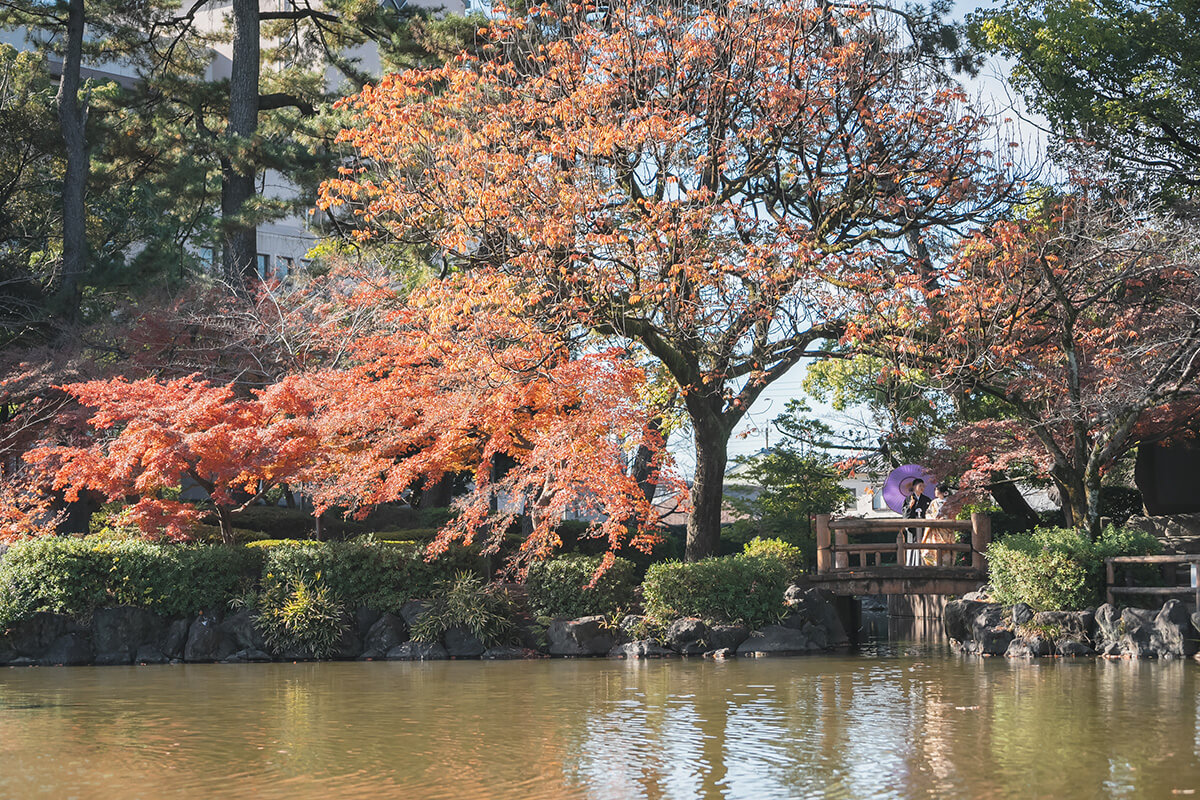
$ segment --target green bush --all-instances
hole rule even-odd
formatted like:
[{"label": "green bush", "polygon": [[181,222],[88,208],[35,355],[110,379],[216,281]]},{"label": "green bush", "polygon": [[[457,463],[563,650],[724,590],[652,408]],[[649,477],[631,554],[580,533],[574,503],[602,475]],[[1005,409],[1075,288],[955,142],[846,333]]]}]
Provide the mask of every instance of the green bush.
[{"label": "green bush", "polygon": [[516,627],[512,621],[513,611],[509,597],[495,584],[485,584],[478,575],[463,571],[450,580],[441,583],[431,599],[425,611],[413,627],[412,634],[415,641],[437,641],[449,629],[458,628],[471,632],[486,646],[490,647],[505,643],[512,639]]},{"label": "green bush", "polygon": [[277,652],[292,652],[306,656],[321,658],[332,654],[347,628],[345,607],[321,581],[319,574],[314,580],[298,579],[294,581],[271,579],[265,581],[262,593],[258,598],[255,625],[268,645]]},{"label": "green bush", "polygon": [[157,544],[134,539],[122,540],[99,536],[33,539],[13,545],[0,561],[0,627],[41,610],[86,617],[99,607],[129,605],[144,607],[167,616],[180,616],[226,606],[246,577],[258,576],[261,554],[242,548],[197,545]]},{"label": "green bush", "polygon": [[166,616],[185,616],[207,610],[228,608],[231,600],[260,588],[264,591],[277,584],[314,586],[319,582],[328,589],[333,599],[351,609],[362,604],[383,611],[397,611],[409,599],[429,597],[441,581],[474,564],[476,557],[461,550],[426,563],[422,543],[373,541],[329,542],[266,540],[244,546],[163,544],[101,535],[82,537],[49,537],[17,543],[0,559],[0,629],[39,610],[85,617],[100,607],[132,605],[146,608]]},{"label": "green bush", "polygon": [[362,539],[348,542],[272,541],[257,543],[257,548],[264,552],[263,580],[284,579],[293,582],[320,578],[337,599],[350,607],[367,606],[377,610],[397,612],[407,600],[430,597],[440,583],[457,572],[473,565],[474,556],[461,551],[445,555],[433,562],[425,561],[423,544],[408,542],[384,542],[371,539]]},{"label": "green bush", "polygon": [[1014,534],[991,544],[987,551],[991,584],[996,598],[1004,604],[1024,602],[1036,610],[1078,610],[1102,603],[1105,581],[1104,558],[1126,555],[1146,555],[1159,552],[1161,545],[1153,535],[1138,531],[1108,527],[1095,542],[1072,529],[1054,528],[1039,528],[1028,534]]},{"label": "green bush", "polygon": [[621,608],[629,609],[636,588],[634,564],[626,559],[618,557],[607,571],[597,579],[594,586],[588,586],[601,562],[602,556],[566,556],[535,563],[529,569],[526,581],[530,610],[536,616],[574,618],[595,615],[611,615]]},{"label": "green bush", "polygon": [[801,547],[778,538],[766,539],[755,537],[746,543],[742,552],[748,556],[758,556],[777,559],[788,569],[788,578],[793,578],[803,573],[807,558]]},{"label": "green bush", "polygon": [[672,561],[651,565],[642,585],[646,615],[661,621],[690,616],[725,622],[741,621],[751,625],[765,624],[777,619],[784,611],[783,597],[788,581],[788,567],[778,557],[744,554],[706,559],[690,563]]}]

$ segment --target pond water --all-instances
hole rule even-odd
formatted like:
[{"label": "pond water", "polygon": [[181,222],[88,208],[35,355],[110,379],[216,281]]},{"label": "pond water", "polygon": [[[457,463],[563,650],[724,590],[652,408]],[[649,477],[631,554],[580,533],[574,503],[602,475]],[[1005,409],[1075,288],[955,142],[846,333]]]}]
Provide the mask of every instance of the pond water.
[{"label": "pond water", "polygon": [[0,669],[0,797],[101,798],[219,797],[591,798],[1151,798],[1200,793],[1200,667],[1190,662],[1013,661],[954,657],[940,645],[874,646],[856,654],[727,661],[659,661],[407,662]]}]

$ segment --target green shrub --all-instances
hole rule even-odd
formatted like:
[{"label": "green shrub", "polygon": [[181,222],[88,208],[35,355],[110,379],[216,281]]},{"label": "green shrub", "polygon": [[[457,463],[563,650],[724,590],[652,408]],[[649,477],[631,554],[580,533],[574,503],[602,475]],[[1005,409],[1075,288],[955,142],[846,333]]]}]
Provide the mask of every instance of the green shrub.
[{"label": "green shrub", "polygon": [[462,551],[447,554],[432,562],[425,561],[423,544],[407,542],[380,542],[370,538],[347,542],[279,541],[257,543],[257,547],[265,553],[263,568],[264,582],[277,578],[293,581],[321,579],[337,599],[350,607],[367,606],[377,610],[397,612],[407,600],[430,597],[440,583],[457,572],[472,565],[475,557]]},{"label": "green shrub", "polygon": [[742,551],[744,555],[765,557],[779,560],[788,569],[788,578],[793,578],[803,573],[806,560],[805,552],[798,546],[777,538],[767,539],[756,537],[746,543]]},{"label": "green shrub", "polygon": [[449,629],[458,628],[471,632],[486,646],[491,647],[511,640],[515,628],[512,618],[513,610],[508,595],[495,584],[485,584],[478,575],[464,571],[459,573],[451,580],[442,582],[412,630],[413,640],[426,642],[437,641]]},{"label": "green shrub", "polygon": [[289,652],[319,658],[331,655],[347,628],[345,607],[321,581],[319,575],[313,580],[299,579],[292,581],[272,579],[265,581],[262,593],[258,598],[255,625],[268,645],[277,652]]},{"label": "green shrub", "polygon": [[302,581],[311,588],[319,580],[337,601],[349,608],[364,605],[383,611],[397,611],[409,599],[429,597],[440,582],[475,563],[474,555],[458,550],[433,562],[425,562],[423,544],[372,541],[328,542],[265,540],[243,546],[162,544],[133,539],[111,538],[108,534],[83,537],[49,537],[17,543],[0,559],[0,628],[36,612],[47,611],[85,617],[101,606],[137,605],[167,616],[183,616],[228,607],[231,600],[247,593],[247,583],[266,589],[281,582],[294,587]]},{"label": "green shrub", "polygon": [[41,538],[17,543],[0,560],[0,627],[41,610],[86,617],[101,606],[138,605],[168,616],[181,616],[227,605],[247,576],[257,576],[261,562],[260,554],[241,548],[197,545],[157,544],[134,539],[126,540],[102,536]]},{"label": "green shrub", "polygon": [[566,556],[535,563],[530,566],[526,580],[530,609],[534,616],[574,618],[595,615],[611,615],[621,608],[630,608],[635,587],[635,564],[619,556],[607,571],[597,579],[594,586],[588,586],[601,562],[602,556]]},{"label": "green shrub", "polygon": [[1104,559],[1122,555],[1146,555],[1158,552],[1161,546],[1156,538],[1144,532],[1114,528],[1107,528],[1095,542],[1072,529],[1054,528],[1039,528],[1028,534],[1014,534],[991,544],[987,551],[991,584],[996,598],[1005,605],[1023,601],[1036,610],[1078,610],[1102,603],[1105,580]]},{"label": "green shrub", "polygon": [[783,597],[788,581],[788,568],[779,558],[741,554],[707,559],[690,563],[672,561],[651,565],[642,584],[646,614],[660,621],[665,621],[679,617],[692,616],[723,622],[741,621],[751,625],[765,624],[778,618],[784,611]]}]

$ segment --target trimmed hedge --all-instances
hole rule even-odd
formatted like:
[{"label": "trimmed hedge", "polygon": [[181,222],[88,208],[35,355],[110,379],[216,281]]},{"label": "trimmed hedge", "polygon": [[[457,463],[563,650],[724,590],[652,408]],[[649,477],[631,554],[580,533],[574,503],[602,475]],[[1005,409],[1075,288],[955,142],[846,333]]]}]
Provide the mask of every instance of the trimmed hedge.
[{"label": "trimmed hedge", "polygon": [[0,628],[40,610],[87,617],[98,608],[125,605],[141,606],[167,616],[181,616],[228,604],[246,580],[252,580],[260,573],[262,554],[247,548],[156,544],[138,540],[115,540],[103,537],[37,538],[13,545],[0,560]]},{"label": "trimmed hedge", "polygon": [[346,542],[264,541],[245,546],[158,544],[139,540],[118,540],[102,536],[41,538],[15,543],[0,559],[0,629],[41,610],[86,618],[98,608],[128,605],[142,607],[166,616],[185,616],[212,609],[224,609],[250,592],[269,593],[274,586],[327,586],[333,600],[350,609],[363,604],[382,611],[397,611],[409,599],[430,597],[439,583],[476,564],[476,557],[467,553],[447,555],[432,563],[424,561],[422,544],[367,541]]},{"label": "trimmed hedge", "polygon": [[533,563],[527,573],[526,585],[530,610],[536,616],[574,618],[595,615],[609,615],[623,608],[628,609],[636,586],[635,565],[629,560],[617,557],[612,565],[596,582],[594,586],[588,587],[603,557],[574,555]]},{"label": "trimmed hedge", "polygon": [[741,554],[707,559],[690,563],[672,561],[650,566],[643,583],[644,605],[647,616],[662,621],[688,616],[723,622],[742,622],[754,626],[773,622],[785,612],[784,595],[788,583],[789,569],[783,560],[773,556]]},{"label": "trimmed hedge", "polygon": [[264,587],[278,580],[292,584],[302,581],[312,584],[319,582],[329,587],[334,596],[349,607],[366,606],[376,610],[397,612],[407,600],[430,597],[441,582],[453,578],[458,571],[473,569],[477,559],[469,553],[446,554],[434,562],[424,561],[424,544],[412,542],[391,542],[361,539],[348,542],[328,542],[277,540],[254,543],[249,548],[263,551],[262,582]]},{"label": "trimmed hedge", "polygon": [[1161,551],[1161,543],[1152,535],[1141,531],[1107,528],[1095,542],[1072,529],[1056,528],[1039,528],[1028,534],[1011,535],[989,545],[987,553],[992,591],[998,601],[1005,604],[1024,602],[1036,610],[1078,610],[1102,603],[1105,583],[1104,558],[1126,555],[1149,555]]}]

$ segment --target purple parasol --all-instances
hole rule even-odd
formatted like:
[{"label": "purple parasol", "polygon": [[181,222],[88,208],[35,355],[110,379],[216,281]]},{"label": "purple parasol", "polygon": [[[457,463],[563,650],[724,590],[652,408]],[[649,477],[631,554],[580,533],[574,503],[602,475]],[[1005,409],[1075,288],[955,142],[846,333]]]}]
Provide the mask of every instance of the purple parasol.
[{"label": "purple parasol", "polygon": [[905,499],[911,490],[912,483],[919,478],[925,482],[925,494],[932,497],[932,492],[936,479],[921,466],[909,464],[898,467],[891,472],[886,480],[882,491],[885,502],[889,508],[897,513],[901,513]]}]

